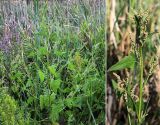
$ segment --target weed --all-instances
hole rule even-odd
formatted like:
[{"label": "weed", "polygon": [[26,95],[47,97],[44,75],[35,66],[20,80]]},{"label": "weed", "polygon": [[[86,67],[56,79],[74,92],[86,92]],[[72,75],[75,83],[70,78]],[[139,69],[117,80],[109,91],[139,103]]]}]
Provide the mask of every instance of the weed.
[{"label": "weed", "polygon": [[[7,87],[7,96],[13,104],[8,104],[8,110],[13,110],[11,117],[17,117],[14,113],[19,107],[22,111],[22,121],[24,118],[23,124],[65,124],[71,125],[78,124],[84,125],[97,124],[104,124],[104,46],[104,24],[94,25],[96,22],[95,18],[86,6],[92,7],[88,4],[84,5],[83,0],[78,6],[76,4],[65,6],[61,2],[55,1],[53,8],[46,3],[40,6],[39,0],[35,0],[33,3],[34,7],[34,11],[29,10],[28,20],[26,19],[22,24],[20,19],[17,20],[16,31],[20,34],[18,34],[20,42],[16,42],[19,40],[14,38],[9,40],[17,45],[12,45],[11,50],[8,50],[9,54],[5,54],[3,50],[0,50],[1,54],[0,62],[1,68],[0,76],[2,79],[1,88]],[[4,106],[7,102],[0,102],[0,109],[4,110]],[[1,113],[0,113],[5,119],[8,117]],[[9,34],[16,33],[10,30]],[[12,121],[17,121],[13,119]],[[10,107],[13,105],[13,108]]]},{"label": "weed", "polygon": [[[123,97],[127,108],[128,114],[128,121],[130,125],[134,124],[138,124],[139,125],[143,124],[147,115],[147,110],[146,112],[147,107],[147,104],[149,100],[146,101],[144,97],[145,93],[146,84],[148,81],[149,76],[152,74],[153,70],[153,68],[150,69],[150,72],[145,80],[144,75],[144,53],[143,49],[144,49],[146,43],[146,39],[152,34],[148,32],[147,31],[147,26],[149,17],[147,12],[144,12],[138,11],[138,13],[135,13],[133,17],[135,24],[135,30],[136,32],[135,39],[133,50],[128,56],[124,58],[114,65],[109,68],[108,71],[109,72],[110,71],[121,70],[125,68],[130,68],[132,72],[134,70],[138,71],[137,74],[133,74],[133,77],[129,76],[128,77],[128,78],[121,80],[121,79],[116,73],[115,75],[118,80],[118,85],[115,84],[115,81],[112,81],[114,88],[118,90]],[[157,64],[152,62],[151,64],[155,69],[155,67]],[[134,119],[134,121],[130,120],[133,119]]]}]

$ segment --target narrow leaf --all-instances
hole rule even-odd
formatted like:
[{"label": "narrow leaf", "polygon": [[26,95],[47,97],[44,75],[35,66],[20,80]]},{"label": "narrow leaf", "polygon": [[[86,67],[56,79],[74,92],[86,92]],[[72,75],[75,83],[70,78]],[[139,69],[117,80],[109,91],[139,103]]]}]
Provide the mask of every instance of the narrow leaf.
[{"label": "narrow leaf", "polygon": [[45,77],[44,73],[40,70],[38,70],[38,74],[40,79],[40,82],[43,82]]},{"label": "narrow leaf", "polygon": [[129,68],[133,69],[134,67],[135,61],[135,57],[131,55],[125,57],[124,58],[112,66],[108,69],[108,72],[112,71],[121,70],[125,68]]}]

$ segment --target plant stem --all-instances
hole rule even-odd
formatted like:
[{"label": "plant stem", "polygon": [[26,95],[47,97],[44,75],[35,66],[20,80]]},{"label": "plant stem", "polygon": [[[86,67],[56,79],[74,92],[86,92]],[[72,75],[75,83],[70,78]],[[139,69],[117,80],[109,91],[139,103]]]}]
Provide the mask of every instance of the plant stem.
[{"label": "plant stem", "polygon": [[92,110],[89,104],[88,100],[87,99],[87,104],[91,115],[93,119],[94,125],[98,125],[96,123],[96,121],[93,114]]},{"label": "plant stem", "polygon": [[128,113],[128,117],[129,125],[132,125],[130,115]]},{"label": "plant stem", "polygon": [[138,116],[139,124],[141,124],[141,117],[142,113],[141,115],[142,111],[141,113],[142,109],[142,101],[143,87],[143,59],[142,50],[142,46],[139,47],[140,59],[140,78],[139,91],[139,109]]}]

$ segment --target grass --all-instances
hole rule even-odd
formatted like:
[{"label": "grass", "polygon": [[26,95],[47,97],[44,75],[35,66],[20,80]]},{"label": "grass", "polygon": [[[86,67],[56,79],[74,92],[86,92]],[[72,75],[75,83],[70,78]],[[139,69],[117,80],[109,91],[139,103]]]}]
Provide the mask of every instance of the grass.
[{"label": "grass", "polygon": [[[104,124],[104,95],[105,97],[104,88],[104,80],[105,78],[104,71],[104,32],[105,34],[102,14],[98,19],[92,13],[93,6],[82,1],[78,4],[76,4],[66,3],[55,1],[55,3],[49,3],[54,6],[49,6],[47,3],[42,5],[36,1],[33,3],[35,10],[31,10],[31,5],[28,6],[28,18],[24,15],[18,15],[18,19],[11,18],[5,22],[9,27],[9,32],[1,31],[2,33],[1,43],[4,43],[5,49],[0,49],[0,79],[1,77],[0,88],[6,90],[0,93],[0,111],[1,109],[0,118],[2,124],[22,124],[26,125],[33,124],[37,125],[42,124],[54,125],[63,124],[71,125],[77,124],[81,125]],[[7,106],[7,110],[12,110],[9,115],[5,110]],[[11,44],[6,44],[5,39],[6,37]],[[95,10],[95,14],[100,13]],[[10,99],[6,100],[5,96]],[[103,10],[99,11],[103,14]],[[6,16],[2,16],[3,20]],[[4,27],[4,23],[2,23],[2,27]],[[23,16],[26,17],[23,21]],[[9,119],[11,116],[12,120]],[[13,21],[15,25],[13,26]]]},{"label": "grass", "polygon": [[[160,23],[152,24],[156,20],[156,16],[151,16],[154,12],[150,9],[149,14],[145,9],[151,5],[155,6],[156,0],[155,3],[148,1],[149,5],[141,1],[141,7],[136,6],[136,1],[134,2],[129,1],[126,5],[122,2],[116,2],[116,6],[115,10],[116,14],[115,20],[116,19],[114,26],[113,31],[108,33],[108,36],[113,38],[110,41],[108,38],[109,44],[108,43],[107,59],[108,57],[107,63],[108,67],[107,78],[107,85],[112,91],[112,98],[116,98],[116,101],[109,102],[113,105],[108,110],[109,115],[107,115],[107,119],[111,119],[110,116],[112,116],[112,121],[110,121],[110,124],[114,124],[118,125],[123,124],[135,125],[150,124],[158,124],[157,120],[159,116],[156,112],[158,112],[155,110],[160,108],[156,104],[156,95],[153,86],[158,83],[156,81],[151,81],[151,79],[155,79],[154,74],[155,76],[157,68],[155,67],[158,65],[156,53],[156,49],[159,45],[158,41],[159,34],[155,34],[160,30],[152,28]],[[159,11],[157,6],[155,13]],[[112,27],[110,23],[109,28]],[[116,40],[114,42],[113,36]],[[110,14],[110,17],[114,16]],[[143,7],[143,9],[140,8]]]}]

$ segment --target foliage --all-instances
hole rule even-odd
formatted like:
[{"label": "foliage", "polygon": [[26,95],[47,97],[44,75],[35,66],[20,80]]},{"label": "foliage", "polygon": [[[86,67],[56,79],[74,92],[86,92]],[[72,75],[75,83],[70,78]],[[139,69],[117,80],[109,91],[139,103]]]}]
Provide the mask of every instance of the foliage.
[{"label": "foliage", "polygon": [[[81,19],[78,26],[71,22],[70,21],[68,27],[65,27],[66,20],[65,16],[65,10],[58,9],[58,14],[61,10],[63,15],[61,20],[58,15],[53,18],[48,14],[48,6],[44,5],[35,9],[36,16],[29,15],[32,22],[29,24],[32,28],[28,30],[21,27],[21,24],[16,26],[20,33],[20,40],[21,42],[11,47],[9,52],[1,51],[1,57],[0,63],[2,68],[0,76],[2,79],[1,88],[7,87],[6,98],[2,101],[2,105],[0,105],[0,109],[3,111],[6,103],[9,102],[6,111],[13,113],[11,114],[2,114],[3,119],[7,122],[5,118],[10,117],[14,120],[8,121],[15,125],[15,117],[17,117],[15,113],[19,107],[23,113],[28,114],[26,118],[22,113],[20,118],[26,120],[21,124],[66,124],[70,125],[75,124],[104,124],[104,59],[104,37],[102,37],[104,33],[103,24],[98,26],[90,25],[90,21],[95,21],[93,17],[85,12],[88,19]],[[69,8],[73,11],[74,8]],[[56,7],[51,9],[57,9]],[[38,6],[35,1],[36,6]]]},{"label": "foliage", "polygon": [[[107,120],[112,124],[118,124],[116,125],[127,124],[131,125],[152,124],[160,124],[158,119],[159,115],[156,113],[159,108],[157,105],[157,95],[154,93],[159,93],[158,87],[159,83],[155,76],[159,77],[159,69],[158,64],[159,56],[159,42],[159,34],[155,34],[159,31],[158,26],[159,23],[157,19],[159,10],[158,11],[159,7],[156,7],[152,10],[147,8],[154,4],[158,1],[155,0],[154,2],[148,1],[150,4],[145,1],[128,1],[126,2],[116,1],[116,7],[111,7],[110,18],[117,18],[116,19],[113,30],[106,35],[116,38],[109,40],[107,55],[108,60],[107,61],[108,67],[107,81],[108,99],[108,103],[110,106],[108,110]],[[112,13],[118,14],[114,17],[112,17]],[[111,23],[109,28],[112,28]],[[138,4],[142,2],[144,4]],[[116,13],[112,11],[116,10]],[[115,99],[113,102],[113,98]],[[153,118],[155,121],[153,122]]]}]

